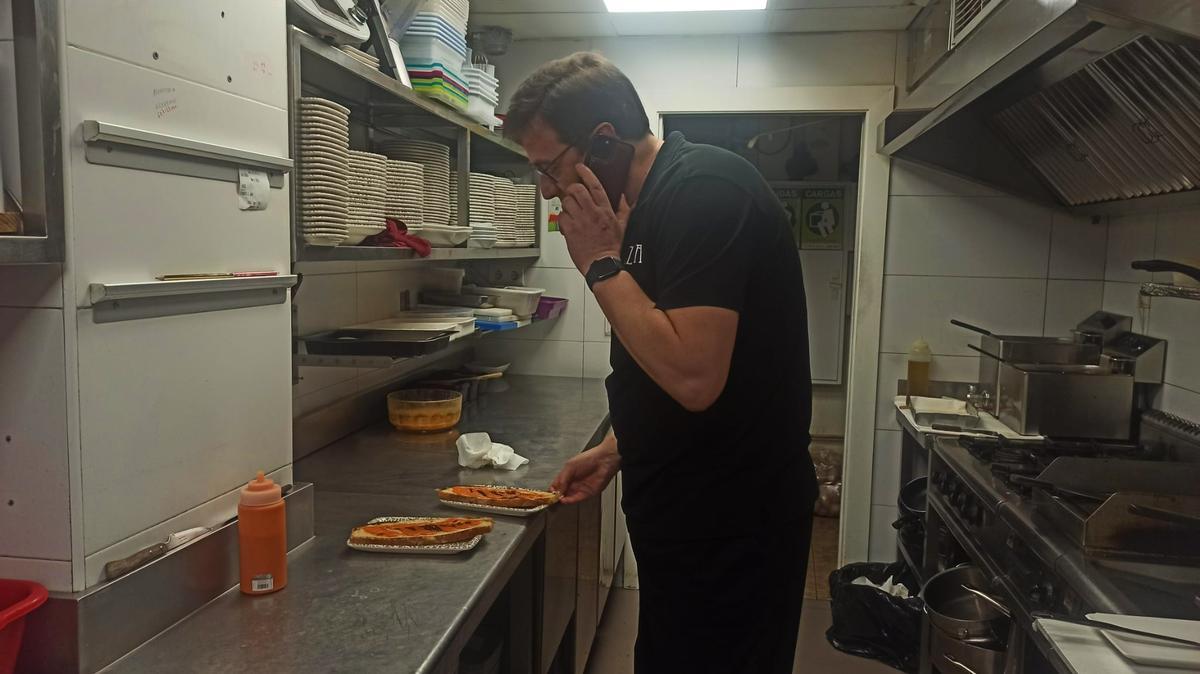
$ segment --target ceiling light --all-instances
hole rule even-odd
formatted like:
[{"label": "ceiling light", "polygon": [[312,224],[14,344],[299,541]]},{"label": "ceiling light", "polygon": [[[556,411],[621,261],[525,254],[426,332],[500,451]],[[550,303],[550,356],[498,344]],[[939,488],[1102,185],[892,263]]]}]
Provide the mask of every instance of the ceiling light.
[{"label": "ceiling light", "polygon": [[762,10],[766,8],[767,0],[604,0],[608,11],[613,13],[624,12],[685,12],[708,11],[748,10]]}]

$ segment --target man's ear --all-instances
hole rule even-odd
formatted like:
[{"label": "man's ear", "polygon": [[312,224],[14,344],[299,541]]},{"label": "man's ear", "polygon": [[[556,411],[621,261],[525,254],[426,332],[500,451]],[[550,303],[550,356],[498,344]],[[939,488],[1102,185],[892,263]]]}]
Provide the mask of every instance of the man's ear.
[{"label": "man's ear", "polygon": [[598,135],[609,136],[615,138],[619,138],[614,126],[609,122],[602,122],[595,127],[592,133],[593,136]]}]

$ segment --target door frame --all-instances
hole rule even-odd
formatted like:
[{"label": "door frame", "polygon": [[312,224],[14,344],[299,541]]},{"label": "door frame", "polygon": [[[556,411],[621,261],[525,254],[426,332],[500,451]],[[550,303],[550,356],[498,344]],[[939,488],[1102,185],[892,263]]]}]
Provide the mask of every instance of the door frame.
[{"label": "door frame", "polygon": [[873,463],[874,453],[888,199],[890,184],[890,158],[878,152],[883,120],[894,108],[895,86],[869,86],[730,88],[724,91],[708,88],[652,89],[643,93],[643,101],[650,119],[656,119],[656,133],[662,134],[663,115],[707,113],[862,113],[864,117],[857,203],[858,215],[855,248],[847,390],[846,427],[839,540],[839,565],[868,559],[870,537]]}]

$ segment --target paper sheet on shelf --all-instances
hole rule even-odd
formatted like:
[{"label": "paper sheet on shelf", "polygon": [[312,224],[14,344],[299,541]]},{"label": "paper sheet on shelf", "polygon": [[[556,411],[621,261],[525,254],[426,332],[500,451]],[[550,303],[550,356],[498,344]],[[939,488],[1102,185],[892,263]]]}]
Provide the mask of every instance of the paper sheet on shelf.
[{"label": "paper sheet on shelf", "polygon": [[[958,414],[965,412],[966,402],[953,399],[938,399],[922,397],[912,397],[913,403],[921,413]],[[906,419],[908,423],[922,433],[926,434],[952,436],[981,436],[982,434],[969,431],[961,432],[938,430],[917,424],[912,411],[907,407],[906,396],[899,395],[894,398],[894,404],[896,408]],[[1037,435],[1023,435],[1013,431],[993,416],[985,412],[980,412],[979,416],[984,422],[987,430],[994,431],[1006,439],[1025,440],[1042,440],[1045,436]]]},{"label": "paper sheet on shelf", "polygon": [[263,171],[239,168],[238,197],[240,210],[265,210],[268,206],[270,194],[270,187],[267,173]]}]

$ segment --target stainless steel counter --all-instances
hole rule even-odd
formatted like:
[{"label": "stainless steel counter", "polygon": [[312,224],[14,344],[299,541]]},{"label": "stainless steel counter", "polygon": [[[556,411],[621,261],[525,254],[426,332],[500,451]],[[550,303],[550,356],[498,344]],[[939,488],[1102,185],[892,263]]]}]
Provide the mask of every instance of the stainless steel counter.
[{"label": "stainless steel counter", "polygon": [[285,591],[257,598],[242,597],[236,588],[111,666],[107,672],[240,672],[252,669],[269,672],[435,672],[454,669],[456,654],[533,546],[546,524],[545,514],[527,519],[497,517],[494,529],[474,551],[444,558],[354,552],[344,546],[350,528],[374,516],[465,513],[440,506],[433,489],[457,483],[496,483],[545,488],[566,459],[586,448],[607,415],[607,402],[602,381],[520,376],[498,380],[479,400],[466,406],[459,432],[486,431],[532,461],[514,472],[460,469],[452,435],[414,436],[397,433],[385,422],[353,434],[296,463],[295,478],[316,483],[315,540],[289,557],[289,584]]}]

